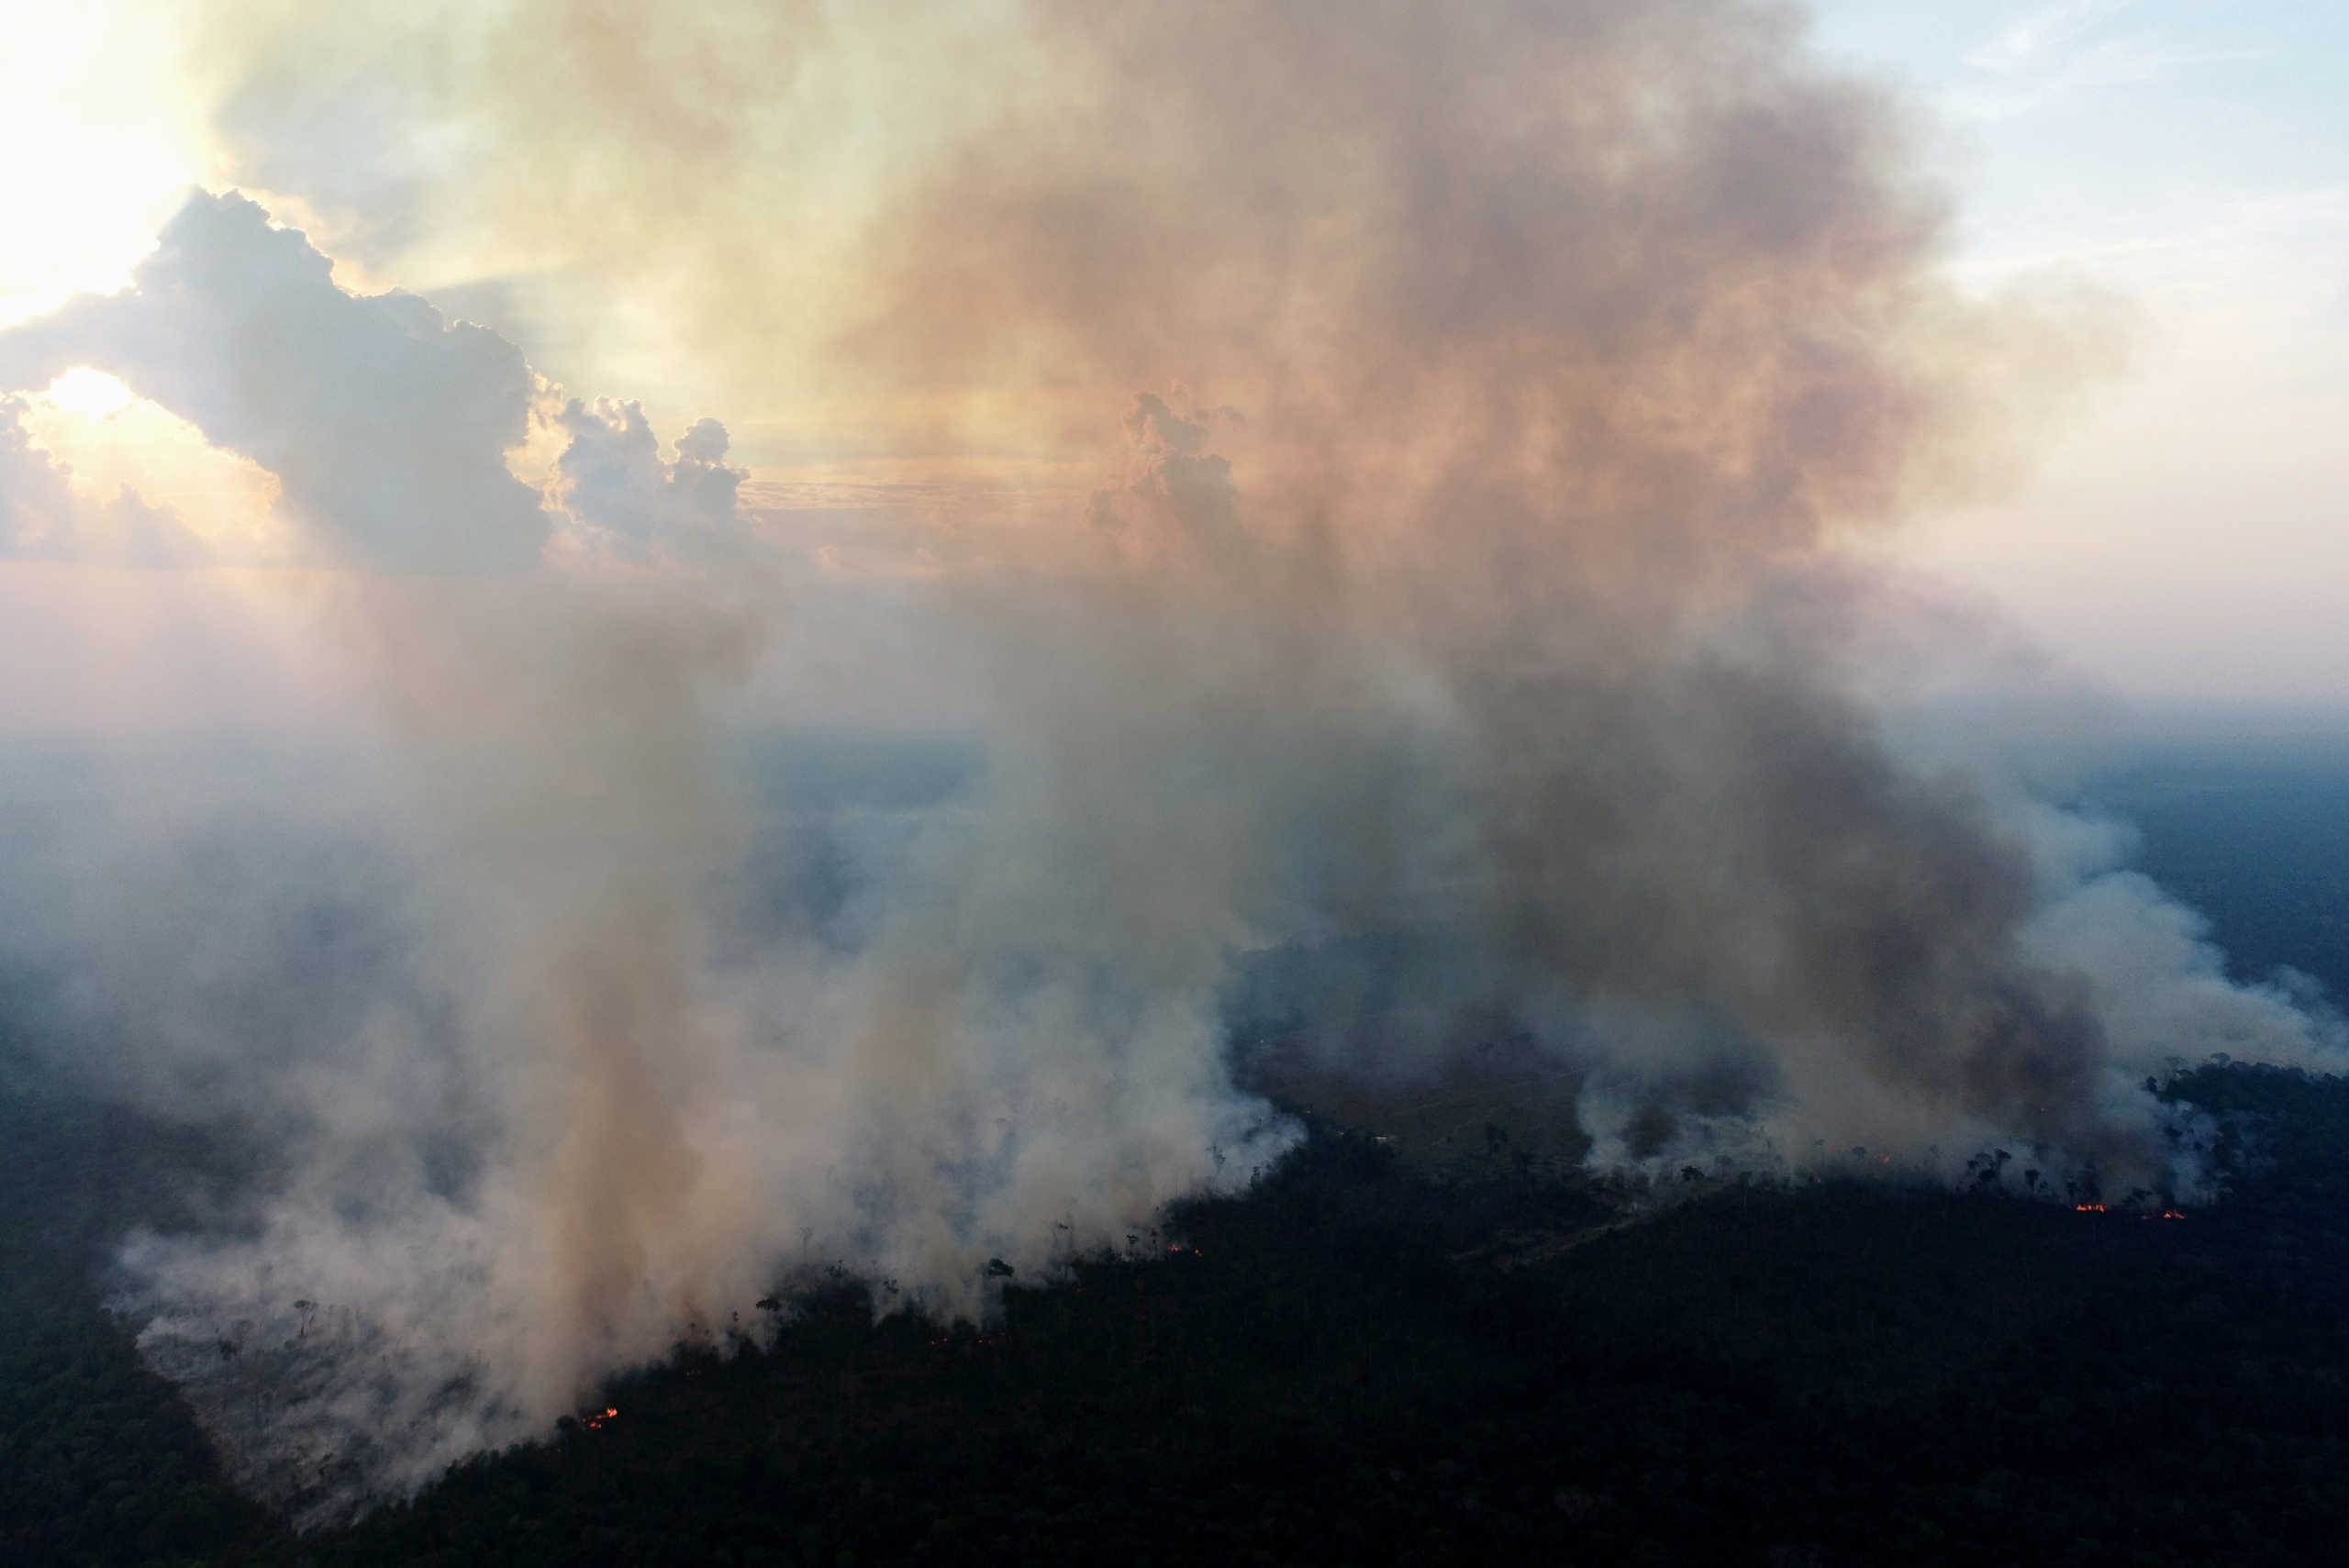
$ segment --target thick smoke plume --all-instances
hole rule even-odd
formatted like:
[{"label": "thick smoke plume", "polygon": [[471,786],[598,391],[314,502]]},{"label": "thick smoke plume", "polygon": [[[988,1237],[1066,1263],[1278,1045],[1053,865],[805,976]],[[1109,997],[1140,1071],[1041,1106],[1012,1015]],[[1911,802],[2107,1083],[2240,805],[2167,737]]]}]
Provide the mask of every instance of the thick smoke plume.
[{"label": "thick smoke plume", "polygon": [[[788,1268],[840,1258],[943,1310],[982,1311],[988,1259],[1030,1271],[1144,1225],[1170,1198],[1247,1178],[1295,1134],[1234,1079],[1230,999],[1265,973],[1324,1072],[1400,1084],[1507,1037],[1570,1077],[1593,1161],[1620,1166],[1867,1149],[1946,1178],[1991,1144],[2111,1190],[2191,1191],[2200,1177],[2140,1081],[2176,1056],[2308,1057],[2332,1047],[2288,998],[2229,985],[2188,916],[2125,873],[2105,830],[2034,806],[1994,774],[1915,767],[1888,746],[1862,692],[1876,586],[1841,545],[2011,471],[2016,436],[2108,349],[2095,313],[1961,297],[1939,274],[1945,217],[1882,96],[1814,68],[1787,12],[1731,0],[1380,0],[1332,15],[1260,0],[1188,6],[1032,5],[999,101],[875,198],[827,351],[842,398],[889,413],[881,447],[1091,455],[1091,495],[924,494],[918,514],[758,511],[712,419],[664,449],[640,407],[562,395],[502,339],[407,295],[350,293],[310,243],[234,195],[193,198],[129,287],[0,334],[0,385],[36,390],[75,365],[102,370],[277,476],[307,584],[380,739],[322,798],[284,786],[223,902],[70,899],[74,948],[41,953],[122,1023],[117,1079],[203,1113],[232,1107],[284,1151],[273,1180],[215,1233],[134,1239],[123,1298],[258,1484],[316,1516],[551,1422],[612,1371],[728,1328]],[[726,756],[819,640],[824,677],[954,689],[984,770],[914,806],[765,806]],[[760,883],[817,835],[854,872],[824,912]],[[273,900],[335,909],[344,968],[292,958]],[[170,879],[177,840],[112,822],[128,884]],[[609,203],[635,224],[678,197],[609,159]],[[0,445],[6,484],[67,493],[22,440]],[[206,926],[208,991],[175,960],[175,918]],[[748,128],[706,139],[720,188],[734,148],[764,145]],[[802,546],[815,521],[864,553]],[[760,97],[717,100],[751,127]]]}]

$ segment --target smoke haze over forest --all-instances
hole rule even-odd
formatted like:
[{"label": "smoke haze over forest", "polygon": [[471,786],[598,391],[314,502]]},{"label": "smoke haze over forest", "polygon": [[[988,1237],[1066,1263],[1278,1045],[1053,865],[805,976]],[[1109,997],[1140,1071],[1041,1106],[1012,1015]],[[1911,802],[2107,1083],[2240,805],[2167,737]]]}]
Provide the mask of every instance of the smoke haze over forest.
[{"label": "smoke haze over forest", "polygon": [[[1952,216],[1898,101],[1817,62],[1789,11],[1744,0],[1379,0],[1333,28],[1270,0],[1191,8],[1040,0],[972,31],[965,69],[866,48],[890,22],[703,6],[665,19],[654,55],[554,6],[518,5],[438,52],[266,5],[218,7],[208,45],[251,189],[192,192],[128,280],[0,328],[0,551],[176,605],[230,679],[284,692],[225,740],[165,717],[93,740],[11,743],[0,954],[61,1056],[98,1090],[230,1134],[251,1157],[199,1227],[123,1239],[114,1299],[262,1491],[325,1513],[551,1426],[611,1373],[740,1328],[782,1278],[837,1262],[939,1313],[985,1315],[994,1266],[1030,1277],[1145,1229],[1171,1200],[1242,1187],[1299,1137],[1249,1078],[1249,1051],[1276,1027],[1321,1076],[1386,1090],[1437,1079],[1496,1040],[1556,1070],[1594,1169],[1801,1171],[1859,1152],[1924,1182],[1974,1182],[1978,1155],[2014,1190],[2206,1196],[2205,1126],[2145,1084],[2179,1060],[2337,1064],[2349,1039],[2313,982],[2231,979],[2196,915],[2132,869],[2127,828],[2065,807],[2018,743],[2084,699],[1978,606],[1869,551],[1918,514],[1998,495],[2127,359],[2131,310],[2084,287],[1961,288],[1948,268]],[[518,274],[564,239],[624,292],[574,303],[586,335],[651,312],[713,369],[707,404],[669,417],[628,385],[563,384],[490,326],[496,290],[402,293],[374,272],[419,207],[473,221]],[[779,365],[808,389],[808,428],[857,461],[761,471],[734,463],[728,406]],[[94,492],[70,454],[102,448],[57,390],[97,376],[154,443],[138,484]],[[446,133],[371,163],[303,134],[332,103]],[[823,203],[841,155],[776,161],[837,117],[875,128],[847,206]],[[306,1396],[260,1412],[222,1342],[295,1343],[274,1373]],[[857,97],[859,73],[940,97],[900,119]]]}]

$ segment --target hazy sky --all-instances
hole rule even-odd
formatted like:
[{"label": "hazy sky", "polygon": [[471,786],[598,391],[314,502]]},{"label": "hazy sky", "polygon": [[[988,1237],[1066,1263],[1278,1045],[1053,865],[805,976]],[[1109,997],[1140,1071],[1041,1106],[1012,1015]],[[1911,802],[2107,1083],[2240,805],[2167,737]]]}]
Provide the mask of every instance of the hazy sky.
[{"label": "hazy sky", "polygon": [[2081,428],[2058,440],[2030,493],[1987,515],[1941,518],[1914,536],[1909,551],[1994,593],[2051,646],[2124,688],[2146,695],[2349,704],[2349,405],[2340,375],[2349,337],[2349,10],[2275,0],[2072,0],[2039,6],[1843,3],[1822,6],[1820,34],[1826,48],[1906,84],[1930,107],[1964,202],[1965,265],[1988,276],[2059,264],[2133,296],[2144,317],[2132,378],[2101,393]]},{"label": "hazy sky", "polygon": [[[2031,276],[2082,280],[2135,305],[2130,363],[2047,436],[2036,474],[1998,505],[1922,519],[1889,548],[2003,606],[2038,643],[2091,679],[2139,698],[2349,706],[2349,411],[2337,367],[2349,360],[2348,11],[2277,0],[1837,1],[1819,6],[1815,36],[1828,55],[1905,91],[1926,130],[1925,157],[1957,194],[1960,273],[1986,289]],[[967,113],[936,61],[985,46],[998,6],[886,8],[833,28],[856,68],[795,86],[799,108],[760,158],[783,171],[747,189],[796,210],[762,232],[792,259],[763,327],[776,374],[754,381],[709,344],[725,331],[681,329],[653,288],[632,299],[598,285],[639,236],[589,239],[581,202],[518,218],[512,187],[472,186],[473,206],[448,203],[483,121],[435,111],[430,88],[373,91],[374,69],[432,84],[451,68],[414,46],[468,8],[426,8],[399,48],[268,5],[39,6],[11,0],[0,73],[0,130],[16,152],[0,169],[0,322],[31,316],[70,291],[117,284],[190,183],[252,188],[337,255],[347,284],[412,287],[518,338],[532,362],[579,392],[640,397],[665,430],[705,413],[725,419],[756,479],[785,479],[859,452],[825,382],[790,368],[826,313],[828,239],[853,224],[861,172],[913,154]],[[173,591],[119,570],[0,565],[6,660],[0,723],[48,725],[122,704],[145,706],[151,676],[128,650],[173,619]],[[235,512],[266,479],[156,438],[140,408],[95,431],[72,419],[113,412],[104,385],[76,384],[42,430],[94,484],[127,477],[173,495],[184,513]],[[688,95],[621,104],[609,117],[651,138],[692,136],[657,117]],[[790,37],[755,40],[787,66]]]}]

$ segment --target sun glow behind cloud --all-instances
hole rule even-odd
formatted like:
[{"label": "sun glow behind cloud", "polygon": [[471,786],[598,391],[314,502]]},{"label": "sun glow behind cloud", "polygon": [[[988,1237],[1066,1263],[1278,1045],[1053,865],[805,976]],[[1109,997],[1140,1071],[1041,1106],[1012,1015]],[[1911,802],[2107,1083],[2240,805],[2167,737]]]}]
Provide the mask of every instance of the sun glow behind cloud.
[{"label": "sun glow behind cloud", "polygon": [[[214,448],[194,426],[97,370],[75,366],[22,402],[17,421],[34,453],[58,466],[79,507],[78,532],[58,558],[0,559],[0,657],[9,675],[0,685],[0,733],[144,735],[215,728],[331,730],[340,708],[328,647],[318,635],[321,575],[291,565],[278,480],[249,459]],[[142,559],[142,542],[124,524],[156,517],[183,532],[181,553],[168,562]]]},{"label": "sun glow behind cloud", "polygon": [[37,315],[73,291],[117,287],[188,186],[215,173],[200,101],[180,61],[187,8],[156,6],[19,6],[6,10],[7,48],[0,52],[0,144],[10,150],[0,170],[0,325]]},{"label": "sun glow behind cloud", "polygon": [[284,528],[275,514],[281,487],[277,479],[250,460],[216,448],[190,423],[147,399],[136,396],[116,377],[79,366],[64,373],[28,404],[24,423],[37,446],[70,469],[73,491],[92,501],[108,500],[126,489],[174,514],[193,535],[224,560],[253,565],[283,553]]},{"label": "sun glow behind cloud", "polygon": [[61,412],[85,422],[101,422],[118,413],[133,400],[134,395],[114,376],[84,367],[75,367],[59,377],[41,396]]}]

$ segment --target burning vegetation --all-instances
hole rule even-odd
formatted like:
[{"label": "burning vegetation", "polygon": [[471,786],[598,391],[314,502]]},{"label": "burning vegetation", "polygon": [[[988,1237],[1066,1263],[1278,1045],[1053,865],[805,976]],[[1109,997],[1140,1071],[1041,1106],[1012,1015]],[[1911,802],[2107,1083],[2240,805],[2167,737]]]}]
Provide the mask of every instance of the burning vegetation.
[{"label": "burning vegetation", "polygon": [[[2121,1564],[2305,1563],[2305,1541],[2349,1523],[2349,1084],[2233,1067],[2176,1083],[2218,1118],[2232,1195],[2186,1226],[2072,1223],[2121,1207],[1875,1181],[1670,1184],[1696,1195],[1627,1226],[1604,1186],[1523,1177],[1506,1161],[1483,1178],[1422,1176],[1372,1137],[1319,1124],[1306,1148],[1249,1194],[1185,1208],[1176,1241],[1144,1236],[1116,1256],[1075,1256],[1057,1278],[1007,1278],[986,1329],[935,1323],[842,1273],[773,1297],[767,1329],[729,1356],[707,1344],[622,1378],[574,1421],[596,1440],[521,1447],[461,1466],[406,1505],[298,1538],[219,1485],[216,1458],[92,1300],[70,1244],[52,1260],[21,1234],[0,1237],[1,1377],[0,1557],[31,1562],[134,1562],[177,1549],[236,1568],[363,1568],[433,1559],[518,1562],[858,1560],[1227,1562],[1264,1551],[1284,1561],[1745,1560],[1842,1563],[2020,1559]],[[82,1214],[41,1182],[102,1194],[172,1146],[112,1129],[76,1155],[72,1118],[43,1113],[1,1128],[28,1158],[0,1168],[14,1213]],[[94,1401],[143,1413],[97,1446],[79,1440]],[[236,1374],[267,1367],[266,1347],[248,1341]],[[295,1316],[284,1337],[306,1345],[322,1331]],[[1544,1252],[1520,1243],[1548,1233],[1577,1243]]]}]

